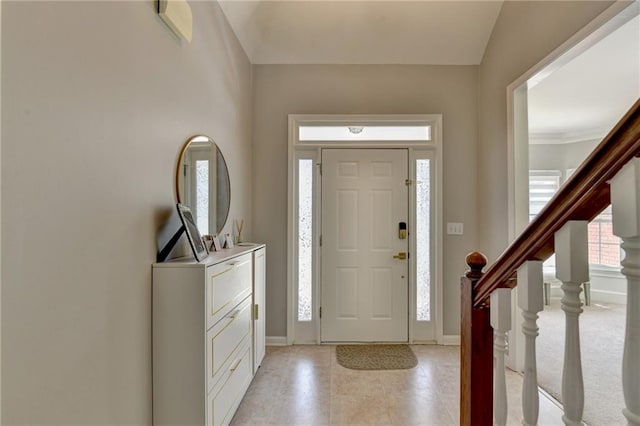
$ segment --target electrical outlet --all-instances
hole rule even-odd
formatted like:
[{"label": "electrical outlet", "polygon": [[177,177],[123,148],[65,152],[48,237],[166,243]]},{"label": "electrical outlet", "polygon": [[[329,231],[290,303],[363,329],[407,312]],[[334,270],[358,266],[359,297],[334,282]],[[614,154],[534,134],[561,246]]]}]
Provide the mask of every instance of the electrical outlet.
[{"label": "electrical outlet", "polygon": [[450,235],[463,235],[463,223],[447,223],[447,234]]}]

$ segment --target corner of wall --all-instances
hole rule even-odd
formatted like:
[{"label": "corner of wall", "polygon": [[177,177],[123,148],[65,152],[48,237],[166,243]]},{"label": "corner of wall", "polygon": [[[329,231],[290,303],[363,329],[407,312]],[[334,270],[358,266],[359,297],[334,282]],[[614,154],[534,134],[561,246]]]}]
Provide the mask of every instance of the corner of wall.
[{"label": "corner of wall", "polygon": [[[1,214],[2,210],[1,175],[2,177],[1,168],[2,160],[1,156],[2,150],[2,58],[0,53],[0,260],[2,257],[2,216]],[[2,348],[1,344],[2,340],[2,314],[1,310],[2,302],[2,275],[1,266],[2,262],[0,262],[0,425],[2,422],[2,358]],[[2,1],[0,1],[0,47],[2,44]]]}]

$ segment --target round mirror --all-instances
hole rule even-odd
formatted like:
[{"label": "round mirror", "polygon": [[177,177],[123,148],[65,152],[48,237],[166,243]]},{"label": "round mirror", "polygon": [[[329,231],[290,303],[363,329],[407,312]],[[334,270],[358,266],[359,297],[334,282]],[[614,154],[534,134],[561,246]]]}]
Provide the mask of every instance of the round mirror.
[{"label": "round mirror", "polygon": [[188,206],[191,210],[201,235],[214,235],[221,232],[227,220],[230,204],[230,182],[226,162],[221,152],[213,140],[207,136],[197,135],[187,140],[180,153],[176,170],[176,194],[177,202]]}]

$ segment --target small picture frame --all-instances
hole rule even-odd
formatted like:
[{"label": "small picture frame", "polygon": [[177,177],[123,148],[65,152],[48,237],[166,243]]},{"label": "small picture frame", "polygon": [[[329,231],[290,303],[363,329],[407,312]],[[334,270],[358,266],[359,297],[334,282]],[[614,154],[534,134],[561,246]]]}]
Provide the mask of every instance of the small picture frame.
[{"label": "small picture frame", "polygon": [[211,251],[218,251],[222,250],[222,246],[220,242],[219,238],[217,235],[213,235],[212,238]]},{"label": "small picture frame", "polygon": [[189,207],[181,204],[177,204],[177,209],[185,232],[195,258],[199,262],[208,256],[208,250],[199,232],[191,211]]},{"label": "small picture frame", "polygon": [[234,246],[233,237],[231,234],[227,233],[226,235],[225,233],[225,245],[224,243],[225,248],[233,248]]}]

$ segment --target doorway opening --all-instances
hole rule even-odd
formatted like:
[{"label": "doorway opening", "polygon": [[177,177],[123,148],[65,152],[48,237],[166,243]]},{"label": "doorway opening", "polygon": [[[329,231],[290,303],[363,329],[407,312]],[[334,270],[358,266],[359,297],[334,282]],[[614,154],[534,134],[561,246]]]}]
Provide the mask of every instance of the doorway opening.
[{"label": "doorway opening", "polygon": [[[640,96],[640,2],[616,3],[544,60],[508,87],[509,133],[509,209],[509,236],[512,241],[544,206]],[[597,316],[599,325],[606,321],[611,332],[606,336],[600,334],[581,341],[584,353],[597,354],[598,347],[607,347],[607,359],[584,358],[585,377],[592,377],[593,382],[606,389],[613,400],[622,400],[620,373],[611,360],[621,358],[621,347],[612,344],[624,331],[624,315],[626,299],[626,283],[620,272],[621,249],[618,239],[612,234],[611,211],[607,209],[589,224],[589,248],[590,280],[583,287],[582,295],[584,310],[581,320],[581,334],[592,335],[585,328]],[[540,336],[537,344],[545,350],[539,352],[539,385],[550,394],[559,398],[560,380],[553,361],[562,356],[562,346],[555,344],[563,339],[564,326],[560,304],[560,283],[555,277],[555,262],[553,256],[544,263],[545,306],[540,315]],[[510,354],[506,365],[520,372],[524,366],[524,337],[521,331],[522,319],[516,302],[512,302],[513,331],[509,335]],[[618,409],[595,397],[585,405],[585,419],[596,424]],[[585,394],[594,394],[589,382],[585,382]],[[613,366],[609,369],[600,369],[602,365]]]},{"label": "doorway opening", "polygon": [[287,343],[364,342],[435,342],[442,339],[441,231],[438,225],[441,215],[441,115],[289,115],[288,283],[288,320]]}]

